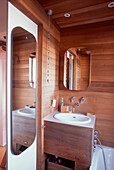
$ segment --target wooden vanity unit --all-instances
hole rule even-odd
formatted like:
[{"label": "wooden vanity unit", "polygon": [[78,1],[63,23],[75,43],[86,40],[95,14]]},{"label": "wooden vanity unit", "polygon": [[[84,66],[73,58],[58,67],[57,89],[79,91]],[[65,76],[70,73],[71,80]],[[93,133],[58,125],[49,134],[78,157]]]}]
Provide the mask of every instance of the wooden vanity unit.
[{"label": "wooden vanity unit", "polygon": [[[70,160],[75,161],[75,169],[78,170],[85,170],[89,169],[90,165],[91,165],[92,153],[93,140],[94,134],[94,130],[95,120],[93,120],[93,123],[91,123],[91,127],[87,126],[87,127],[75,125],[67,124],[51,120],[53,119],[52,116],[50,121],[50,118],[46,118],[44,121],[45,125],[45,135],[44,142],[45,140],[44,149],[45,153],[46,153],[59,156],[60,157]],[[95,119],[96,118],[91,118],[94,119]]]},{"label": "wooden vanity unit", "polygon": [[28,147],[33,143],[35,136],[35,120],[34,118],[26,117],[19,115],[13,114],[12,120],[13,122],[13,126],[12,130],[13,129],[12,133],[13,143],[13,147],[12,149],[15,154],[18,154],[19,145],[20,147],[21,145],[27,147]]}]

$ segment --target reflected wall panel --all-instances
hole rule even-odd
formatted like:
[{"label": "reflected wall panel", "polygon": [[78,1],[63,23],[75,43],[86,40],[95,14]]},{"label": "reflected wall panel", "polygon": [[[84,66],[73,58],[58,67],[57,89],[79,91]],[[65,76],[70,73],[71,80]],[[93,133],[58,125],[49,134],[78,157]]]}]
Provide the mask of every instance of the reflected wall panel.
[{"label": "reflected wall panel", "polygon": [[[20,38],[15,38],[13,44],[13,93],[13,110],[18,110],[16,109],[24,108],[26,104],[27,105],[32,105],[35,101],[36,100],[35,95],[36,95],[35,91],[36,91],[35,89],[30,87],[29,82],[29,58],[32,52],[36,51],[36,42],[33,42],[33,40],[29,41],[31,40],[27,41],[26,39],[24,40],[18,39]],[[26,37],[24,36],[22,37],[24,38]],[[22,36],[21,33],[19,34]]]}]

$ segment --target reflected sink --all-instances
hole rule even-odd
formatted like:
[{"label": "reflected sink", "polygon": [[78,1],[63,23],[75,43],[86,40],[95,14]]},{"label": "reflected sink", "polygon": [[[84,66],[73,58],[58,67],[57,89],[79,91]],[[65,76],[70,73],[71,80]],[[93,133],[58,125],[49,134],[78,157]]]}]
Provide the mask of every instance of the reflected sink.
[{"label": "reflected sink", "polygon": [[90,123],[91,122],[91,118],[82,114],[74,113],[58,113],[60,114],[56,114],[55,113],[54,118],[59,120],[62,121],[67,122],[65,123],[69,122],[81,124]]},{"label": "reflected sink", "polygon": [[24,116],[28,116],[32,115],[30,116],[35,115],[35,108],[21,108],[23,109],[19,109],[18,112],[18,113],[23,115]]}]

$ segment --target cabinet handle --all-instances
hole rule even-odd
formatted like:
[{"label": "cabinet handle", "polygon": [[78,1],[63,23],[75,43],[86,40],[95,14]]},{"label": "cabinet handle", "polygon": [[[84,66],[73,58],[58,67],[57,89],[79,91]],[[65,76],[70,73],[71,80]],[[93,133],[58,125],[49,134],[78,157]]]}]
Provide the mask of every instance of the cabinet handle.
[{"label": "cabinet handle", "polygon": [[29,143],[26,141],[23,143],[26,145]]}]

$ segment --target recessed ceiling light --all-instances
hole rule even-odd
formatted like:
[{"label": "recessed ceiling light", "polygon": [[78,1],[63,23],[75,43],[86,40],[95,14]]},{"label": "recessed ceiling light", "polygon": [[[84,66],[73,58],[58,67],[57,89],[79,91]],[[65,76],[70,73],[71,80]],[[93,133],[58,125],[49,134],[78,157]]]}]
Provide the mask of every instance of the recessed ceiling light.
[{"label": "recessed ceiling light", "polygon": [[64,17],[70,17],[70,13],[66,13],[65,12]]},{"label": "recessed ceiling light", "polygon": [[110,2],[108,5],[109,9],[110,8],[114,7],[114,2]]}]

